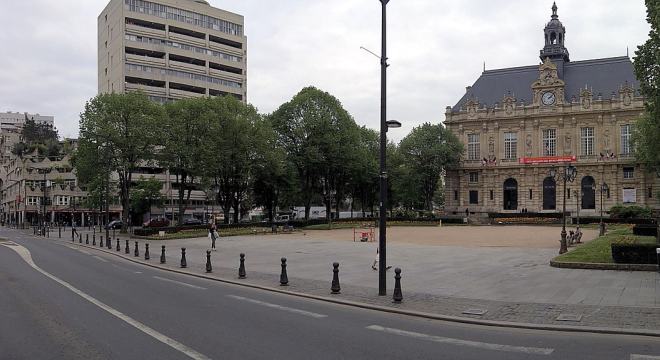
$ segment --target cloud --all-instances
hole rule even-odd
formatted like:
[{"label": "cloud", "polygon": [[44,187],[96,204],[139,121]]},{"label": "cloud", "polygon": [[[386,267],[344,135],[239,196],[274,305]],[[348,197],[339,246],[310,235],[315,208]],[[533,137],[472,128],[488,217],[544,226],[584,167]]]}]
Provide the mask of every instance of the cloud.
[{"label": "cloud", "polygon": [[[488,69],[536,64],[542,43],[542,29],[549,18],[552,1],[507,1],[391,0],[388,8],[388,117],[402,121],[403,128],[387,134],[398,141],[415,126],[428,122],[436,123],[444,120],[445,107],[456,103],[463,94],[467,85],[472,85],[482,71],[484,60]],[[375,129],[379,129],[380,89],[379,60],[359,48],[363,46],[380,53],[380,2],[348,0],[284,0],[274,1],[252,0],[210,0],[213,6],[244,15],[248,46],[248,101],[265,113],[272,112],[305,86],[314,85],[335,95],[359,123]],[[86,101],[97,93],[97,57],[96,18],[107,3],[102,0],[23,0],[1,2],[0,13],[21,15],[4,17],[0,41],[4,46],[0,62],[0,111],[26,111],[55,116],[61,135],[77,136],[78,116]],[[621,2],[611,0],[598,2],[559,1],[559,17],[567,29],[567,44],[573,60],[624,55],[628,46],[632,57],[637,46],[645,41],[648,33],[643,2]]]}]

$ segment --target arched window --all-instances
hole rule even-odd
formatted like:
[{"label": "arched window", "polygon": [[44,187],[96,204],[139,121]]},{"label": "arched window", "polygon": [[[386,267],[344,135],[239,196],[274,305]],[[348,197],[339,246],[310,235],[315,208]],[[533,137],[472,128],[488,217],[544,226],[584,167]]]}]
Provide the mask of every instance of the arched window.
[{"label": "arched window", "polygon": [[561,33],[560,32],[558,37],[559,41],[559,44],[563,44],[563,37]]},{"label": "arched window", "polygon": [[581,202],[581,209],[595,209],[595,181],[593,177],[589,176],[582,177],[581,186],[581,195],[582,193]]},{"label": "arched window", "polygon": [[551,44],[556,44],[557,42],[557,36],[555,32],[551,32],[550,37]]},{"label": "arched window", "polygon": [[503,201],[504,199],[503,208],[505,210],[517,210],[518,204],[518,185],[516,179],[510,178],[504,182],[503,187]]}]

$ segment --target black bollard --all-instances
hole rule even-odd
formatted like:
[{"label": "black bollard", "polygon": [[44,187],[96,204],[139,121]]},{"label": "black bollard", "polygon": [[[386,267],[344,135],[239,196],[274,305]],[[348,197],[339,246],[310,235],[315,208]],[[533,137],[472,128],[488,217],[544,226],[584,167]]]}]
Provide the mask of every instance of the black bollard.
[{"label": "black bollard", "polygon": [[150,260],[149,248],[149,244],[147,242],[145,245],[145,257],[144,255],[145,260]]},{"label": "black bollard", "polygon": [[104,246],[103,235],[100,235],[99,246],[102,247]]},{"label": "black bollard", "polygon": [[89,242],[89,235],[87,232],[85,242],[85,244],[87,244],[88,246]]},{"label": "black bollard", "polygon": [[47,234],[46,237],[49,238],[50,228],[47,227],[46,230],[47,230]]},{"label": "black bollard", "polygon": [[212,251],[208,250],[206,252],[206,259],[207,257],[206,264],[206,273],[210,273],[212,272],[211,259],[210,261],[211,256],[211,252]]},{"label": "black bollard", "polygon": [[83,235],[79,234],[78,233],[79,243],[82,244],[82,236]]},{"label": "black bollard", "polygon": [[93,234],[92,239],[92,245],[95,246],[96,246],[95,234]]},{"label": "black bollard", "polygon": [[245,279],[246,277],[246,271],[244,261],[245,263],[245,255],[246,254],[242,253],[240,255],[240,262],[238,275],[239,279]]},{"label": "black bollard", "polygon": [[340,290],[339,275],[338,276],[339,270],[339,263],[335,262],[333,264],[333,277],[331,285],[331,293],[334,294],[340,294]]},{"label": "black bollard", "polygon": [[281,260],[281,269],[280,282],[280,286],[288,286],[288,278],[286,269],[287,265],[286,263],[287,259],[284,257],[282,257]]},{"label": "black bollard", "polygon": [[107,239],[106,245],[109,250],[112,250],[112,240],[109,236]]},{"label": "black bollard", "polygon": [[395,268],[395,285],[393,293],[393,302],[395,303],[399,303],[403,300],[401,285],[401,269],[399,268]]},{"label": "black bollard", "polygon": [[119,252],[121,251],[121,247],[120,240],[118,237],[116,240],[116,251]]},{"label": "black bollard", "polygon": [[58,227],[58,238],[61,238],[61,227]]},{"label": "black bollard", "polygon": [[72,227],[71,232],[72,242],[76,241],[75,240],[75,233],[73,228]]},{"label": "black bollard", "polygon": [[135,257],[139,257],[138,241],[135,241],[134,255]]},{"label": "black bollard", "polygon": [[185,268],[187,267],[186,254],[186,248],[181,248],[181,260],[180,264],[181,268]]},{"label": "black bollard", "polygon": [[165,252],[165,245],[162,245],[161,247],[161,251],[160,262],[161,264],[165,264],[166,263]]},{"label": "black bollard", "polygon": [[125,243],[125,254],[129,254],[130,253],[129,240],[127,239]]}]

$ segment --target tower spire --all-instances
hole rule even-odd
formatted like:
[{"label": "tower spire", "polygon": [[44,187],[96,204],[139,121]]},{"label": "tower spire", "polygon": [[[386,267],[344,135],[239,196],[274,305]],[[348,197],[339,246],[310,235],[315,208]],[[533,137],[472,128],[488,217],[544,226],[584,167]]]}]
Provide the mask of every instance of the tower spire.
[{"label": "tower spire", "polygon": [[553,2],[552,11],[552,19],[557,19],[558,17],[557,12],[558,6],[557,8],[556,2]]}]

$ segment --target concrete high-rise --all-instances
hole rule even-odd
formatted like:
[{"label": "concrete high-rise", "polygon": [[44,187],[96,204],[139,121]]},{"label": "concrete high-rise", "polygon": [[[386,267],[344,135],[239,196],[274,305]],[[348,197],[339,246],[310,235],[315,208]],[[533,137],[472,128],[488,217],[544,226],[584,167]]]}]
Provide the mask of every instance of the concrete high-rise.
[{"label": "concrete high-rise", "polygon": [[98,17],[98,92],[103,93],[142,90],[154,101],[165,102],[183,98],[202,96],[218,96],[230,94],[246,102],[247,90],[247,39],[244,34],[243,16],[212,7],[205,0],[111,0]]}]

